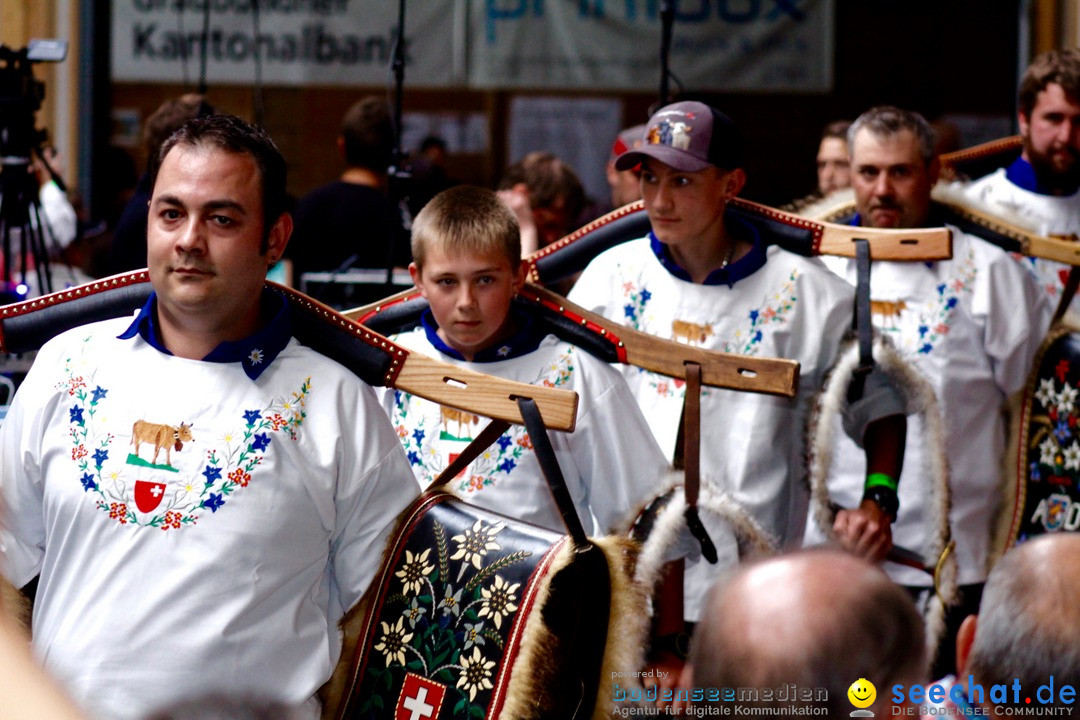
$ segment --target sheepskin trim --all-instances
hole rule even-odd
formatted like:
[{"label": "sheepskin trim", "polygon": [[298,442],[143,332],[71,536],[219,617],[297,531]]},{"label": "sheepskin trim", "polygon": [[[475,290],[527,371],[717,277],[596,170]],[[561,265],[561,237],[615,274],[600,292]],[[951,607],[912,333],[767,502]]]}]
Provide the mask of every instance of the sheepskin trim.
[{"label": "sheepskin trim", "polygon": [[30,604],[26,597],[17,589],[1,576],[0,579],[0,612],[13,621],[14,625],[29,639]]},{"label": "sheepskin trim", "polygon": [[635,526],[643,514],[655,503],[671,492],[675,487],[683,485],[683,472],[669,467],[666,473],[660,477],[654,485],[656,491],[648,500],[629,512],[621,521],[614,523],[610,534],[624,536],[631,535]]},{"label": "sheepskin trim", "polygon": [[815,202],[810,203],[798,209],[797,213],[801,216],[819,222],[836,222],[853,216],[856,211],[854,190],[850,188],[845,188],[831,193]]},{"label": "sheepskin trim", "polygon": [[[560,671],[565,652],[558,637],[553,634],[544,621],[542,610],[549,600],[551,589],[551,579],[574,561],[575,549],[569,542],[563,544],[553,556],[547,569],[544,581],[536,584],[532,613],[528,614],[518,645],[517,656],[513,663],[510,673],[511,682],[507,684],[505,699],[498,717],[502,720],[525,720],[544,716],[549,707],[551,700],[548,696]],[[497,702],[493,695],[492,704]]]},{"label": "sheepskin trim", "polygon": [[960,181],[940,181],[931,190],[931,200],[945,205],[952,211],[961,213],[965,218],[986,226],[988,230],[1010,236],[1020,233],[1040,235],[1038,221],[1032,217],[1023,217],[1017,214],[1010,214],[1007,219],[1002,218],[999,209],[968,194],[969,183]]},{"label": "sheepskin trim", "polygon": [[322,704],[322,720],[334,720],[339,717],[339,712],[347,699],[346,695],[355,686],[353,674],[354,664],[360,660],[355,655],[362,650],[360,645],[371,605],[373,594],[370,589],[351,610],[349,610],[339,623],[342,636],[342,649],[338,662],[330,678],[319,690],[318,696]]},{"label": "sheepskin trim", "polygon": [[[686,501],[681,485],[674,488],[672,497],[656,518],[652,531],[643,543],[635,572],[635,581],[651,594],[655,589],[665,565],[671,558],[673,548],[677,545],[680,534],[687,532],[685,519]],[[704,510],[726,522],[732,529],[738,542],[740,558],[751,556],[770,555],[776,552],[779,543],[750,514],[746,509],[726,492],[705,478],[701,488],[698,506],[700,511]],[[670,476],[681,483],[682,472],[673,472]]]},{"label": "sheepskin trim", "polygon": [[610,686],[610,679],[616,677],[632,677],[631,673],[643,668],[645,660],[644,653],[649,630],[648,593],[647,588],[634,580],[633,573],[639,549],[638,544],[626,538],[610,536],[592,541],[603,550],[607,560],[611,581],[611,603],[606,644],[598,684],[597,700],[592,716],[594,720],[604,720],[612,717],[616,708]]},{"label": "sheepskin trim", "polygon": [[1015,542],[1017,529],[1021,521],[1026,496],[1027,454],[1026,440],[1030,406],[1029,400],[1035,390],[1040,362],[1044,350],[1054,336],[1053,332],[1037,352],[1025,388],[1012,395],[1008,401],[1006,413],[1008,424],[1007,442],[1002,465],[999,493],[1001,506],[993,527],[991,551],[988,560],[987,572]]},{"label": "sheepskin trim", "polygon": [[[681,487],[673,488],[669,490],[672,494],[655,519],[652,530],[642,543],[634,573],[634,580],[651,595],[655,588],[670,551],[676,543],[678,534],[685,525],[685,499]],[[683,472],[671,470],[665,480],[665,484],[682,483]]]},{"label": "sheepskin trim", "polygon": [[[887,339],[878,336],[874,341],[873,355],[880,369],[887,374],[902,394],[907,414],[919,414],[926,429],[926,474],[931,479],[930,526],[934,531],[924,551],[926,559],[935,563],[951,544],[951,534],[949,518],[950,490],[948,482],[948,466],[944,443],[944,426],[939,403],[929,382],[912,366],[904,360]],[[835,444],[833,418],[841,412],[846,403],[846,396],[853,372],[859,361],[858,344],[850,341],[831,371],[811,419],[810,434],[810,472],[812,517],[819,530],[828,538],[835,541],[827,482],[832,463]],[[943,603],[954,604],[957,600],[957,574],[955,553],[949,552],[936,579],[937,593]],[[943,623],[931,615],[936,613],[934,603],[928,603],[926,615],[928,648],[937,648]]]}]

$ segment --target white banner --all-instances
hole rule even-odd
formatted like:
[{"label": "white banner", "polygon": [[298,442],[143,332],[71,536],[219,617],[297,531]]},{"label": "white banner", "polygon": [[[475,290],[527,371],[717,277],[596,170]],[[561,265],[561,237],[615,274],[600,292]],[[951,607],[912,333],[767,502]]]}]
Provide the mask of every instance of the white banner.
[{"label": "white banner", "polygon": [[[256,54],[262,59],[262,82],[268,85],[370,86],[387,84],[397,28],[399,3],[392,0],[258,0],[258,16],[252,12],[256,0],[112,0],[112,66],[115,81],[196,82],[205,43],[208,84],[250,84],[256,82]],[[470,87],[480,89],[588,89],[654,92],[660,85],[661,0],[415,0],[406,7],[405,87]],[[775,91],[826,92],[832,88],[833,0],[673,0],[675,10],[669,66],[676,79],[669,87],[698,91]],[[210,6],[208,40],[202,42],[206,3]]]},{"label": "white banner", "polygon": [[[480,88],[569,88],[652,91],[660,88],[660,0],[485,0],[471,2],[470,21],[469,84]],[[832,46],[834,0],[679,0],[676,5],[668,67],[688,91],[829,91],[832,84]]]},{"label": "white banner", "polygon": [[[210,6],[207,42],[207,84],[253,84],[256,80],[256,53],[262,58],[262,82],[269,85],[385,86],[397,34],[398,3],[387,0],[258,0],[258,14],[252,12],[254,0],[112,0],[112,74],[115,81],[188,82],[198,81],[206,4]],[[408,87],[444,87],[465,84],[463,58],[453,56],[454,38],[464,34],[465,2],[410,2],[406,8],[405,81]]]}]

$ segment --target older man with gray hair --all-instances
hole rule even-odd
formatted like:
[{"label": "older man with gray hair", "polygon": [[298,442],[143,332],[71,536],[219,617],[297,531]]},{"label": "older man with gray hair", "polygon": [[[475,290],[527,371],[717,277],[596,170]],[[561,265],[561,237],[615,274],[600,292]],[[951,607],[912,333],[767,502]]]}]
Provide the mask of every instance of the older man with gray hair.
[{"label": "older man with gray hair", "polygon": [[[840,437],[828,483],[829,498],[843,507],[857,503],[871,483],[890,485],[897,493],[896,517],[892,529],[894,544],[923,553],[945,544],[949,527],[956,544],[956,564],[961,606],[945,613],[945,637],[952,638],[964,617],[976,611],[990,562],[991,526],[996,509],[1005,430],[1001,412],[1007,397],[1022,387],[1050,321],[1051,306],[1032,278],[1001,249],[953,227],[952,259],[934,262],[874,262],[869,291],[873,325],[889,338],[902,359],[926,379],[941,408],[942,424],[923,417],[910,417],[901,475],[904,481],[867,474],[863,454],[848,438]],[[915,228],[941,226],[945,223],[931,199],[931,189],[939,176],[932,129],[920,114],[890,106],[879,106],[862,113],[848,131],[857,212],[851,224],[879,228]],[[924,571],[888,562],[885,567],[890,576],[915,594],[932,594],[933,577]],[[824,257],[826,266],[854,285],[857,280],[855,260]],[[941,645],[940,674],[952,668],[951,638]],[[934,473],[936,451],[945,453],[949,478]],[[810,545],[821,541],[825,534],[811,522],[805,538]],[[950,499],[948,518],[935,499],[947,493]],[[939,558],[926,557],[931,566]]]}]

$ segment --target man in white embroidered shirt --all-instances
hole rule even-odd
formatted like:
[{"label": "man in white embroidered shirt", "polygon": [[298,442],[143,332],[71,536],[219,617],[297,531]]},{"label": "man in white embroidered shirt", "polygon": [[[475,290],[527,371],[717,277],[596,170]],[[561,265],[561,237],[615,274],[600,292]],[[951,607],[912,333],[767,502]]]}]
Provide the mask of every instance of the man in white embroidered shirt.
[{"label": "man in white embroidered shirt", "polygon": [[234,117],[214,116],[191,121],[164,143],[150,207],[147,254],[154,293],[136,317],[86,325],[58,336],[42,348],[0,431],[0,557],[3,572],[18,588],[39,577],[33,624],[36,652],[76,700],[99,717],[137,718],[186,699],[219,693],[302,705],[311,718],[319,711],[313,694],[330,675],[340,642],[335,620],[360,597],[373,577],[390,525],[417,492],[405,456],[371,389],[340,365],[295,342],[284,297],[262,288],[266,271],[281,255],[291,233],[291,218],[284,212],[285,162],[268,136]]},{"label": "man in white embroidered shirt", "polygon": [[[910,417],[899,496],[899,513],[892,532],[896,544],[924,554],[938,534],[935,498],[949,491],[949,522],[954,540],[961,605],[945,613],[952,635],[966,614],[976,611],[989,564],[991,527],[997,506],[999,476],[1005,435],[1001,410],[1007,397],[1022,387],[1050,320],[1051,306],[1032,280],[1003,250],[953,228],[952,259],[935,262],[874,262],[870,287],[873,325],[890,338],[900,355],[929,382],[941,407],[944,437],[937,437],[923,417]],[[922,115],[883,105],[864,112],[848,130],[857,213],[851,224],[880,228],[936,227],[943,225],[929,196],[938,174],[933,132]],[[862,489],[862,457],[843,437],[834,453],[829,496],[841,505]],[[915,592],[932,592],[934,578],[924,571],[889,563],[885,567],[891,578]],[[945,452],[949,468],[948,489],[931,475],[933,452]],[[855,262],[844,258],[827,258],[827,265],[854,285],[856,277]],[[952,642],[946,638],[938,664],[950,668]],[[807,541],[819,540],[822,534],[809,523]]]},{"label": "man in white embroidered shirt", "polygon": [[[1046,52],[1034,59],[1023,76],[1018,95],[1018,123],[1023,139],[1023,152],[1013,163],[978,180],[964,189],[965,196],[975,203],[976,208],[988,211],[1043,235],[1080,236],[1080,49],[1064,49]],[[1017,258],[1035,277],[1054,305],[1060,300],[1069,267],[1061,263],[1037,258]]]}]

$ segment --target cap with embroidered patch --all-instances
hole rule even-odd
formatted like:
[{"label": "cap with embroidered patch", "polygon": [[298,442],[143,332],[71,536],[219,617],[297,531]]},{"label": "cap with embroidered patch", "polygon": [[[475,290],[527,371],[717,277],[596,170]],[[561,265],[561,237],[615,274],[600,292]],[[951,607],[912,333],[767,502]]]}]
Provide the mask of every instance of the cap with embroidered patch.
[{"label": "cap with embroidered patch", "polygon": [[665,106],[655,113],[646,124],[642,145],[619,156],[614,166],[620,170],[631,169],[647,158],[653,158],[679,171],[686,172],[697,172],[712,166],[727,170],[740,167],[742,162],[740,137],[734,122],[727,116],[702,102],[684,101]]}]

